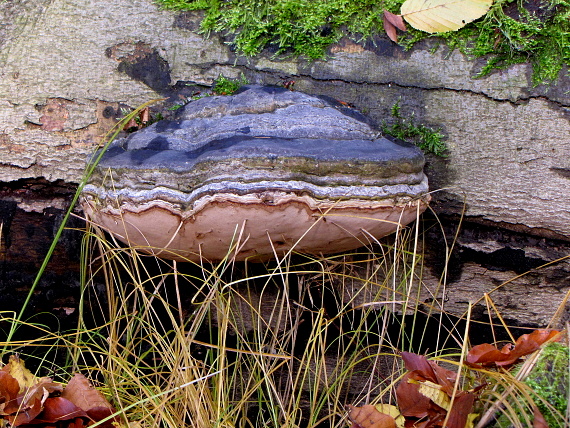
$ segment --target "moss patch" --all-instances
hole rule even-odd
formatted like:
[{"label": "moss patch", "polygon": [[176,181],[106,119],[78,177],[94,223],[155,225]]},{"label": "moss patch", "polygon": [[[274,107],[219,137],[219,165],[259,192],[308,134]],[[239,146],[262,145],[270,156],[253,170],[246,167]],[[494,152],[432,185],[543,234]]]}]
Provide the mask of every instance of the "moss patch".
[{"label": "moss patch", "polygon": [[389,124],[385,121],[383,121],[381,128],[383,134],[392,136],[402,140],[414,143],[424,151],[442,157],[446,157],[446,151],[447,147],[444,140],[444,136],[439,129],[433,129],[422,124],[416,124],[414,114],[409,117],[405,117],[401,114],[399,101],[391,107],[392,123]]},{"label": "moss patch", "polygon": [[[531,397],[544,417],[549,427],[563,427],[568,404],[570,383],[570,356],[568,347],[559,343],[553,343],[546,346],[542,352],[536,365],[524,382],[531,390]],[[523,399],[516,403],[510,402],[511,406],[515,409],[521,424],[526,424],[532,411],[528,403]],[[495,424],[496,428],[509,428],[513,423],[503,414]]]},{"label": "moss patch", "polygon": [[[530,0],[526,1],[498,0],[481,20],[475,22],[454,33],[448,33],[441,36],[452,48],[458,48],[464,53],[473,57],[487,57],[487,62],[478,75],[485,75],[495,69],[503,69],[514,64],[529,62],[533,68],[533,81],[535,85],[553,82],[557,79],[564,65],[570,65],[570,0]],[[412,44],[413,38],[404,43]],[[416,37],[423,38],[422,34]]]},{"label": "moss patch", "polygon": [[[357,2],[353,0],[254,0],[156,0],[167,8],[179,10],[205,10],[205,16],[201,23],[202,33],[218,32],[231,37],[233,45],[240,54],[255,55],[265,48],[269,48],[278,54],[290,53],[316,59],[325,57],[327,46],[336,42],[345,34],[358,41],[383,31],[382,14],[383,9],[398,13],[403,0],[365,0]],[[487,64],[482,68],[480,75],[518,63],[529,62],[533,65],[533,80],[535,84],[550,82],[557,78],[563,66],[570,64],[570,0],[498,0],[484,17],[456,32],[445,33],[436,38],[471,56],[488,58]],[[411,29],[402,37],[401,44],[408,48],[418,41],[433,36]]]}]

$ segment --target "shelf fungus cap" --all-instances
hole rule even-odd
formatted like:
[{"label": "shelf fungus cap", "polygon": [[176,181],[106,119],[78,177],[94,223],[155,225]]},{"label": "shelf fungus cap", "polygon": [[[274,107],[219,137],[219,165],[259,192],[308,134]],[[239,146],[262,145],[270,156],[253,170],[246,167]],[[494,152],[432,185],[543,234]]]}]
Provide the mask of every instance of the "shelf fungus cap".
[{"label": "shelf fungus cap", "polygon": [[371,243],[415,219],[426,207],[429,201],[427,179],[423,172],[424,156],[416,146],[397,140],[381,137],[362,114],[334,100],[275,87],[247,86],[235,95],[206,97],[189,103],[180,111],[176,120],[158,122],[111,144],[83,191],[81,205],[88,219],[126,243],[162,258],[219,261],[229,254],[237,259],[266,259],[290,250],[315,254],[327,254],[352,250]]}]

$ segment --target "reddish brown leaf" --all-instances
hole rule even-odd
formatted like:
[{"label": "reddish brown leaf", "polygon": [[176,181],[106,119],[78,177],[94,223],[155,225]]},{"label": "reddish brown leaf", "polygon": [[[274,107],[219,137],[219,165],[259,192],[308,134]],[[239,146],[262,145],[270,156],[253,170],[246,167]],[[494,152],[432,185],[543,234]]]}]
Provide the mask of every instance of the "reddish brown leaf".
[{"label": "reddish brown leaf", "polygon": [[[0,370],[0,403],[4,403],[8,401],[14,400],[17,396],[20,389],[18,381],[13,377],[5,371]],[[3,409],[0,411],[0,415],[3,414]]]},{"label": "reddish brown leaf", "polygon": [[139,114],[140,121],[142,124],[146,124],[150,119],[150,112],[148,107],[145,107]]},{"label": "reddish brown leaf", "polygon": [[503,361],[507,359],[510,352],[506,353],[500,351],[494,346],[487,343],[485,343],[478,345],[474,346],[469,352],[466,357],[466,363],[470,365],[483,365],[493,364],[499,361]]},{"label": "reddish brown leaf", "polygon": [[440,366],[436,363],[428,360],[425,356],[415,354],[407,352],[402,352],[401,354],[405,364],[406,369],[413,373],[413,379],[419,381],[427,380],[440,385],[443,391],[450,395],[452,394],[456,377],[456,373]]},{"label": "reddish brown leaf", "polygon": [[546,342],[552,340],[557,340],[557,336],[561,333],[553,330],[536,330],[529,334],[525,334],[518,338],[515,345],[506,345],[500,350],[494,346],[486,343],[473,347],[469,352],[466,358],[467,364],[478,367],[495,365],[500,366],[509,366],[517,362],[520,358],[537,350]]},{"label": "reddish brown leaf", "polygon": [[441,385],[442,391],[446,393],[451,397],[453,391],[456,378],[457,374],[454,372],[438,365],[438,364],[432,361],[429,361],[434,373],[435,373],[436,379],[435,383]]},{"label": "reddish brown leaf", "polygon": [[513,350],[511,352],[510,359],[514,361],[537,350],[546,342],[550,340],[557,341],[560,335],[560,332],[553,330],[536,330],[531,333],[520,336],[517,340]]},{"label": "reddish brown leaf", "polygon": [[393,24],[386,19],[386,16],[384,16],[383,23],[383,27],[386,33],[390,39],[391,40],[395,43],[399,42],[398,41],[398,38],[396,28]]},{"label": "reddish brown leaf", "polygon": [[362,428],[396,428],[396,423],[393,417],[380,412],[372,405],[365,405],[360,407],[348,406],[349,410],[349,417],[352,422]]},{"label": "reddish brown leaf", "polygon": [[31,422],[41,413],[44,408],[44,404],[49,395],[62,390],[61,385],[54,382],[49,378],[37,378],[38,382],[31,387],[27,388],[15,398],[5,403],[3,411],[6,418],[12,425],[17,426]]},{"label": "reddish brown leaf", "polygon": [[42,410],[42,406],[41,397],[33,396],[30,400],[26,400],[26,404],[22,405],[22,407],[12,414],[4,417],[11,425],[16,427],[21,425],[30,423],[32,421],[40,414]]},{"label": "reddish brown leaf", "polygon": [[538,407],[534,406],[533,411],[534,416],[533,423],[533,428],[549,428],[549,427],[544,417],[538,408]]},{"label": "reddish brown leaf", "polygon": [[401,15],[397,15],[390,12],[384,9],[383,18],[383,26],[388,36],[393,42],[397,43],[398,38],[397,33],[397,28],[403,31],[407,31],[405,24]]},{"label": "reddish brown leaf", "polygon": [[475,394],[468,392],[459,392],[456,396],[451,409],[449,413],[447,428],[464,428],[466,425],[468,419],[468,415],[473,412],[473,407],[475,399]]},{"label": "reddish brown leaf", "polygon": [[390,22],[393,26],[401,30],[402,31],[407,31],[407,29],[404,21],[402,16],[394,14],[386,10],[384,10],[384,20],[386,20]]},{"label": "reddish brown leaf", "polygon": [[135,119],[133,118],[132,118],[124,125],[123,129],[126,130],[133,128],[138,128],[138,125]]},{"label": "reddish brown leaf", "polygon": [[409,383],[408,380],[414,375],[411,373],[407,373],[401,380],[396,389],[396,395],[398,406],[402,415],[406,417],[410,417],[423,418],[428,416],[428,412],[431,400],[427,397],[419,392],[419,385]]},{"label": "reddish brown leaf", "polygon": [[[109,416],[115,412],[115,409],[99,391],[93,387],[86,377],[80,374],[75,374],[62,393],[61,397],[65,398],[81,409],[93,420],[97,422]],[[118,418],[113,418],[101,426],[112,426],[113,421],[118,421]]]},{"label": "reddish brown leaf", "polygon": [[68,400],[62,397],[52,397],[45,400],[43,411],[31,422],[34,423],[54,423],[65,420],[74,419],[80,417],[88,417],[87,413]]},{"label": "reddish brown leaf", "polygon": [[437,382],[436,374],[433,370],[432,366],[425,356],[403,351],[401,354],[406,369],[411,372],[415,372],[424,378],[433,382]]},{"label": "reddish brown leaf", "polygon": [[17,354],[14,354],[9,356],[9,362],[2,367],[1,371],[5,372],[9,374],[18,381],[21,393],[25,388],[33,386],[35,383],[39,382],[39,378],[37,377],[26,368],[23,360],[21,360]]}]

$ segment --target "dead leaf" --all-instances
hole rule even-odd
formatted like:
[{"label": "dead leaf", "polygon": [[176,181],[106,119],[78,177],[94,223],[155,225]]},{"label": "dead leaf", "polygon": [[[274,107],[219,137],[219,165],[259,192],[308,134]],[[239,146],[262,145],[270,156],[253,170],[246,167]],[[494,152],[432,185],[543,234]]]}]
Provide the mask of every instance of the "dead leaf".
[{"label": "dead leaf", "polygon": [[431,365],[436,377],[435,383],[441,386],[442,391],[446,393],[450,396],[452,395],[457,375],[457,373],[440,366],[435,362],[429,361],[430,365]]},{"label": "dead leaf", "polygon": [[149,122],[150,118],[150,111],[148,107],[146,107],[140,111],[139,116],[141,124],[145,125],[146,124]]},{"label": "dead leaf", "polygon": [[469,352],[466,358],[466,363],[474,367],[501,366],[509,366],[517,362],[520,358],[537,350],[546,342],[559,340],[560,332],[555,330],[536,330],[531,333],[520,336],[514,345],[510,344],[503,346],[500,350],[494,346],[486,343],[474,346]]},{"label": "dead leaf", "polygon": [[396,389],[396,394],[398,406],[402,415],[406,417],[424,418],[428,416],[428,412],[430,405],[430,399],[419,392],[419,388],[417,384],[412,384],[408,382],[412,374],[408,372],[401,380]]},{"label": "dead leaf", "polygon": [[449,411],[450,403],[450,398],[442,389],[441,385],[439,385],[430,381],[419,382],[418,392],[429,398],[433,402],[444,409]]},{"label": "dead leaf", "polygon": [[475,346],[471,349],[466,357],[466,363],[473,366],[477,365],[482,366],[492,365],[498,362],[507,360],[512,348],[510,345],[507,347],[503,347],[501,351],[489,343],[483,343]]},{"label": "dead leaf", "polygon": [[136,128],[138,129],[139,127],[135,119],[136,118],[132,118],[124,125],[123,130],[128,130],[132,128]]},{"label": "dead leaf", "polygon": [[549,428],[549,427],[544,417],[536,405],[533,408],[534,419],[533,420],[533,428]]},{"label": "dead leaf", "polygon": [[84,411],[68,400],[62,397],[50,397],[45,401],[43,410],[33,421],[34,424],[43,423],[55,423],[59,421],[67,420],[82,417],[89,417]]},{"label": "dead leaf", "polygon": [[349,406],[349,417],[352,422],[362,428],[397,428],[395,419],[391,416],[380,412],[372,405],[366,405],[359,407]]},{"label": "dead leaf", "polygon": [[[116,411],[101,392],[94,388],[87,378],[81,374],[75,374],[61,394],[61,397],[66,399],[82,410],[93,420],[97,422],[108,417]],[[106,423],[102,424],[103,427],[112,427],[112,422],[120,420],[116,417],[111,419]]]},{"label": "dead leaf", "polygon": [[413,27],[419,30],[431,33],[438,33],[451,31],[455,31],[486,14],[494,0],[407,0],[402,4],[400,12],[404,19]]},{"label": "dead leaf", "polygon": [[37,415],[41,414],[42,408],[41,401],[41,397],[36,396],[32,396],[29,400],[26,400],[26,404],[22,404],[21,407],[17,407],[15,412],[10,415],[6,415],[5,418],[12,426],[18,427],[22,425],[27,424],[35,419]]},{"label": "dead leaf", "polygon": [[379,412],[393,417],[395,421],[398,428],[405,428],[405,419],[396,406],[389,404],[377,404],[373,406],[379,411]]},{"label": "dead leaf", "polygon": [[425,378],[430,380],[435,381],[436,377],[431,365],[425,356],[403,351],[401,355],[405,365],[406,370],[411,372],[416,371],[422,374]]},{"label": "dead leaf", "polygon": [[407,369],[415,369],[404,375],[396,390],[397,402],[402,415],[406,417],[406,426],[421,427],[429,428],[438,426],[442,426],[444,420],[449,412],[447,428],[467,428],[472,427],[472,422],[475,416],[472,412],[475,396],[475,391],[458,391],[455,396],[454,402],[451,403],[457,373],[440,366],[435,361],[430,361],[424,356],[410,353],[402,352],[402,357]]},{"label": "dead leaf", "polygon": [[23,424],[31,423],[44,409],[44,405],[50,394],[62,391],[62,386],[54,382],[49,378],[38,378],[38,382],[29,388],[25,388],[23,392],[19,393],[17,397],[5,403],[3,410],[3,414],[8,421],[14,426],[19,426]]},{"label": "dead leaf", "polygon": [[15,399],[19,392],[20,386],[17,380],[6,371],[0,370],[0,404],[0,415],[6,414],[4,412],[5,403]]},{"label": "dead leaf", "polygon": [[560,337],[560,332],[553,330],[536,330],[531,333],[523,335],[518,338],[515,344],[514,348],[511,352],[511,359],[518,359],[523,356],[527,355],[537,350],[545,343],[549,341],[558,341]]},{"label": "dead leaf", "polygon": [[454,399],[452,407],[449,411],[449,416],[447,426],[449,428],[465,428],[469,426],[470,415],[472,415],[473,406],[475,401],[475,394],[468,392],[459,392]]},{"label": "dead leaf", "polygon": [[392,41],[397,42],[397,33],[396,29],[399,29],[403,31],[408,31],[403,20],[402,16],[394,14],[384,9],[383,16],[383,23],[384,29],[389,37]]},{"label": "dead leaf", "polygon": [[402,352],[401,355],[404,361],[405,366],[408,371],[416,373],[413,378],[418,381],[427,380],[435,383],[441,386],[443,391],[450,395],[453,390],[456,377],[456,373],[452,371],[440,366],[436,363],[428,360],[425,356],[407,352]]},{"label": "dead leaf", "polygon": [[39,381],[40,378],[37,377],[28,370],[25,366],[24,361],[20,359],[18,355],[13,354],[9,357],[9,361],[1,370],[11,375],[18,382],[21,392],[26,388],[32,386]]}]

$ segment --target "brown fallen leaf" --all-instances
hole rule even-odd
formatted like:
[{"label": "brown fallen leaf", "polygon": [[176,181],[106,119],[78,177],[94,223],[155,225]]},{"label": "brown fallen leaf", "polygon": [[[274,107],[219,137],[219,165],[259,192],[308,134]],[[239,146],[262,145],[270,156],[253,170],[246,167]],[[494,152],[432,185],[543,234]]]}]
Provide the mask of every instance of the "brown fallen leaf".
[{"label": "brown fallen leaf", "polygon": [[533,428],[549,428],[549,427],[544,417],[536,405],[533,408],[534,419],[533,420]]},{"label": "brown fallen leaf", "polygon": [[441,427],[446,416],[448,420],[446,426],[448,428],[464,428],[469,425],[475,416],[472,412],[477,390],[469,391],[456,391],[455,400],[451,401],[454,391],[454,385],[457,373],[440,366],[435,361],[430,361],[424,356],[406,352],[401,353],[406,369],[414,369],[404,375],[396,390],[397,401],[401,414],[406,417],[406,426],[421,427]]},{"label": "brown fallen leaf", "polygon": [[475,400],[475,395],[470,392],[460,391],[456,396],[451,409],[449,411],[449,416],[447,424],[447,428],[466,428],[469,417],[472,413]]},{"label": "brown fallen leaf", "polygon": [[36,397],[34,397],[26,402],[29,404],[18,411],[11,415],[4,416],[6,420],[11,426],[18,427],[27,424],[33,420],[34,420],[36,416],[40,414],[42,410],[41,399]]},{"label": "brown fallen leaf", "polygon": [[146,125],[150,120],[150,111],[148,107],[144,107],[139,114],[139,118],[142,125]]},{"label": "brown fallen leaf", "polygon": [[425,356],[403,351],[401,354],[406,370],[411,372],[416,371],[420,372],[423,376],[430,380],[435,381],[436,376],[432,366],[429,362]]},{"label": "brown fallen leaf", "polygon": [[559,340],[561,332],[554,330],[536,330],[531,333],[520,336],[514,345],[510,344],[503,346],[500,350],[494,346],[487,343],[474,346],[467,355],[466,360],[466,364],[476,367],[501,366],[510,366],[517,362],[520,358],[537,350],[546,342]]},{"label": "brown fallen leaf", "polygon": [[[93,421],[97,422],[108,417],[113,414],[115,410],[102,393],[95,388],[83,374],[75,374],[61,394],[61,397],[66,399],[85,412]],[[113,422],[118,422],[119,418],[115,417],[100,426],[113,428]]]},{"label": "brown fallen leaf", "polygon": [[413,384],[408,382],[411,377],[413,376],[412,373],[406,373],[396,388],[396,395],[398,406],[402,415],[406,417],[412,417],[420,419],[427,417],[431,402],[429,398],[419,392],[419,388],[417,384]]},{"label": "brown fallen leaf", "polygon": [[20,388],[21,393],[25,388],[30,387],[39,381],[39,378],[30,372],[25,366],[24,361],[20,359],[18,355],[14,354],[9,357],[9,364],[4,365],[1,370],[7,373],[17,380]]},{"label": "brown fallen leaf", "polygon": [[38,382],[31,387],[27,388],[15,398],[6,402],[2,413],[8,422],[14,426],[18,426],[30,423],[44,410],[44,405],[50,394],[61,392],[62,388],[60,384],[54,382],[49,378],[39,378]]},{"label": "brown fallen leaf", "polygon": [[456,373],[452,371],[440,366],[435,362],[428,360],[425,356],[407,352],[402,352],[401,355],[407,370],[415,373],[414,380],[420,381],[423,380],[428,380],[441,386],[443,391],[450,395],[452,394],[456,377]]},{"label": "brown fallen leaf", "polygon": [[393,41],[397,43],[397,30],[395,29],[400,29],[402,31],[407,31],[405,24],[401,15],[397,15],[390,12],[384,9],[383,16],[383,26],[389,38]]},{"label": "brown fallen leaf", "polygon": [[87,418],[88,416],[84,411],[68,400],[62,397],[50,397],[45,400],[43,411],[33,420],[33,424],[51,424],[62,421],[83,417]]},{"label": "brown fallen leaf", "polygon": [[349,419],[360,428],[397,428],[396,421],[392,416],[382,413],[376,409],[376,407],[372,405],[366,405],[359,407],[349,406]]},{"label": "brown fallen leaf", "polygon": [[6,371],[0,370],[0,415],[5,414],[4,409],[6,405],[6,402],[10,402],[16,398],[20,390],[20,386],[17,380]]}]

